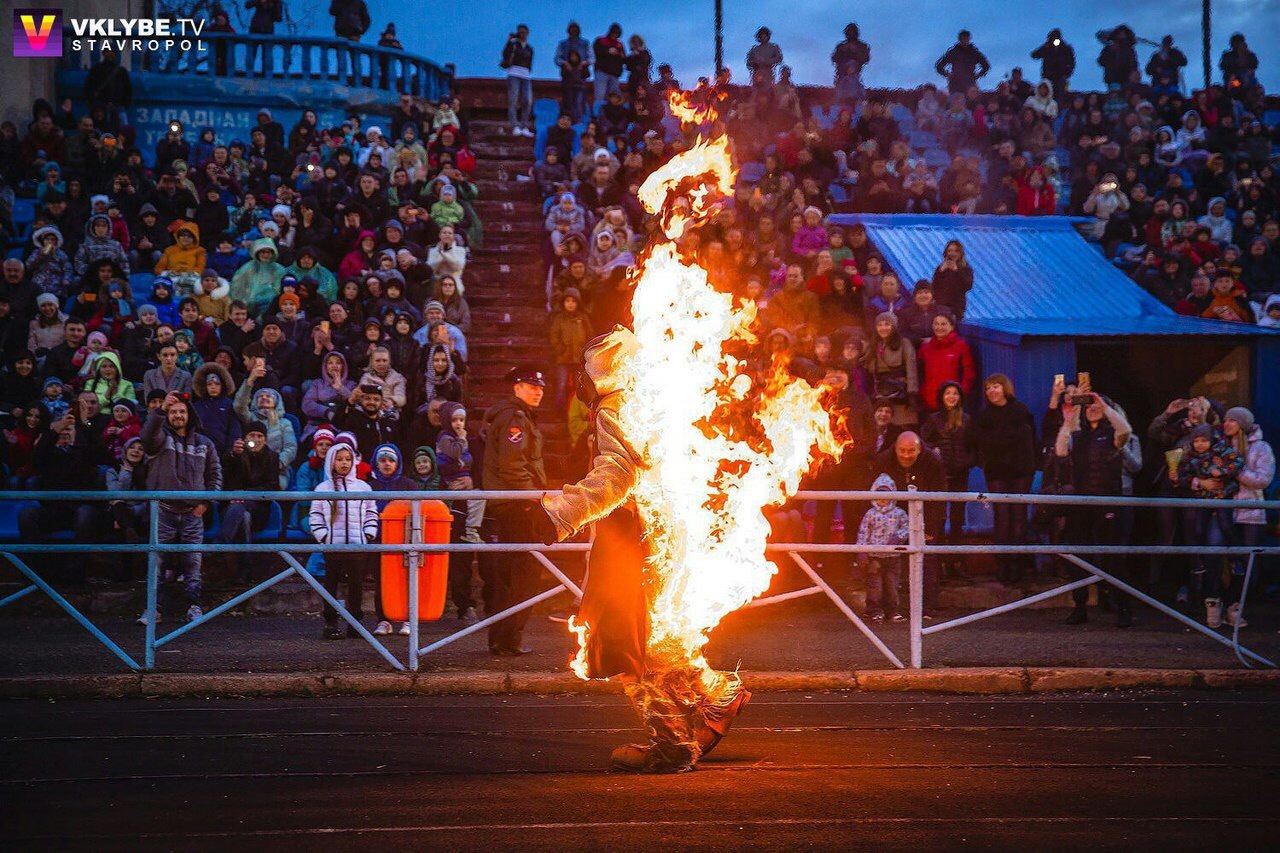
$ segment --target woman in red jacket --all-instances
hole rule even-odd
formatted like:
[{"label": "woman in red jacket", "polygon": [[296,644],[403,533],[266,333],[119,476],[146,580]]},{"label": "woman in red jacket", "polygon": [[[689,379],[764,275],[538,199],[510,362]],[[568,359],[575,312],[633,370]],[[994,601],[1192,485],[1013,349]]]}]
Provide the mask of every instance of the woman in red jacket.
[{"label": "woman in red jacket", "polygon": [[969,345],[956,333],[954,317],[948,310],[938,314],[933,321],[933,337],[923,343],[919,351],[918,358],[922,371],[920,394],[924,406],[931,411],[937,408],[938,392],[944,383],[953,382],[958,384],[966,396],[972,391],[976,372],[975,364]]},{"label": "woman in red jacket", "polygon": [[1023,216],[1032,216],[1053,215],[1056,210],[1056,195],[1052,185],[1046,181],[1043,168],[1037,167],[1029,171],[1025,179],[1019,183],[1016,210],[1017,214]]}]

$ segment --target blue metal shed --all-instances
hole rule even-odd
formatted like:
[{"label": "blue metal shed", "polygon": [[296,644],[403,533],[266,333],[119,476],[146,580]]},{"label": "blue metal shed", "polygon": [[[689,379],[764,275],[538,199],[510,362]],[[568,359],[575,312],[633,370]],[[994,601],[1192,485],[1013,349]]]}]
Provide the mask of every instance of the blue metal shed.
[{"label": "blue metal shed", "polygon": [[961,331],[971,344],[981,372],[1009,374],[1021,399],[1037,412],[1044,412],[1055,375],[1089,371],[1095,388],[1123,401],[1136,425],[1145,425],[1173,398],[1201,393],[1228,406],[1248,402],[1268,433],[1280,435],[1280,334],[1273,330],[1178,315],[1142,289],[1109,262],[1073,228],[1078,219],[1057,217],[841,214],[829,217],[833,225],[864,224],[871,240],[906,284],[931,277],[949,240],[960,240],[976,278]]}]

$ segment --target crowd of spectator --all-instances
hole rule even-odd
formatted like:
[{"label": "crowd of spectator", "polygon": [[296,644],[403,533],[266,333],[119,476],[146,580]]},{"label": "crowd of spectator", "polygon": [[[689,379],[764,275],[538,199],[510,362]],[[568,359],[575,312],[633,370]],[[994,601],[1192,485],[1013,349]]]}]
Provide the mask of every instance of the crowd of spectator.
[{"label": "crowd of spectator", "polygon": [[[5,186],[36,199],[37,209],[22,246],[8,252],[0,285],[0,408],[5,430],[0,452],[10,488],[31,490],[176,488],[201,490],[313,488],[331,472],[325,456],[335,443],[351,445],[358,477],[380,491],[465,482],[475,458],[466,438],[478,430],[467,418],[470,253],[483,238],[466,116],[457,97],[425,104],[405,95],[391,118],[363,123],[359,115],[325,128],[310,109],[287,131],[264,107],[247,139],[224,139],[210,126],[191,131],[174,121],[146,167],[141,150],[120,143],[131,134],[116,110],[97,105],[84,115],[37,100],[23,137],[7,140],[1,167]],[[146,528],[142,506],[77,507],[45,501],[21,511],[19,533],[32,542],[71,526],[78,541],[99,541],[107,534],[135,542]],[[198,542],[206,527],[225,542],[245,541],[270,524],[268,504],[227,504],[212,513],[195,502],[161,507],[164,541]],[[198,616],[201,577],[199,556],[185,555],[176,572],[185,579],[189,607]],[[479,542],[478,523],[460,500],[457,538]],[[309,529],[307,507],[286,507],[284,523]],[[475,619],[469,588],[456,602],[461,617]],[[66,566],[71,579],[84,578],[85,562]]]},{"label": "crowd of spectator", "polygon": [[[1035,85],[1017,69],[988,93],[976,87],[991,66],[966,31],[936,64],[948,92],[927,85],[894,101],[864,94],[860,74],[872,55],[853,24],[833,52],[837,100],[827,113],[808,109],[766,27],[746,57],[751,84],[735,89],[727,71],[700,83],[693,97],[715,106],[719,116],[703,125],[681,124],[666,109],[665,94],[680,87],[665,64],[651,80],[651,58],[638,35],[625,51],[619,24],[591,44],[597,64],[607,51],[610,63],[588,104],[586,43],[575,23],[554,53],[564,84],[560,118],[541,137],[543,156],[530,172],[543,203],[554,399],[571,405],[572,376],[585,340],[627,318],[627,271],[644,252],[656,225],[636,199],[645,177],[704,135],[728,134],[740,178],[732,203],[679,241],[718,286],[756,301],[767,354],[786,353],[796,374],[840,388],[854,441],[841,464],[818,475],[815,488],[918,487],[963,492],[976,465],[993,492],[1028,493],[1038,471],[1047,488],[1103,495],[1133,494],[1132,480],[1143,467],[1142,448],[1119,403],[1089,387],[1087,378],[1054,386],[1049,412],[1030,412],[1004,375],[979,376],[968,342],[958,333],[975,275],[960,241],[949,242],[929,279],[903,282],[860,225],[841,227],[827,221],[831,212],[1000,214],[1030,216],[1070,213],[1094,219],[1085,236],[1130,268],[1144,251],[1156,275],[1170,267],[1168,284],[1156,288],[1139,267],[1134,279],[1181,313],[1246,322],[1280,323],[1277,212],[1280,182],[1271,163],[1273,129],[1262,126],[1262,94],[1250,72],[1257,67],[1240,36],[1222,62],[1226,83],[1186,99],[1178,86],[1176,49],[1167,38],[1142,74],[1125,74],[1104,94],[1071,93],[1074,52],[1055,29],[1033,55],[1045,65]],[[1035,532],[1085,543],[1124,544],[1132,533],[1131,516],[1085,510],[1042,519]],[[846,539],[885,545],[902,532],[893,506],[842,505]],[[1182,543],[1236,541],[1257,531],[1227,514],[1212,523],[1191,514],[1181,521]],[[1229,435],[1241,460],[1262,438],[1247,408],[1217,411],[1217,442]],[[1207,601],[1206,616],[1215,625],[1239,594],[1207,586],[1201,565],[1178,588],[1183,600]],[[871,560],[868,599],[872,617],[893,618],[894,560]],[[1032,534],[1025,508],[995,507],[995,541],[1020,545]],[[956,543],[964,526],[963,505],[933,506],[926,522],[931,537]],[[1183,466],[1159,482],[1173,494],[1203,494],[1200,477]],[[834,504],[821,502],[813,519],[813,538],[822,543],[837,535]],[[939,572],[964,573],[963,560],[946,560],[926,570],[926,607],[934,607]],[[1015,583],[1030,567],[1027,558],[1000,558],[999,579]],[[937,172],[917,151],[921,143],[948,149],[950,163]],[[1124,32],[1109,34],[1099,62],[1108,68],[1127,43]],[[1258,448],[1250,482],[1271,481],[1274,465]],[[1120,625],[1131,624],[1129,603],[1119,598]],[[1187,439],[1152,439],[1167,451]],[[1080,598],[1072,622],[1087,618]]]},{"label": "crowd of spectator", "polygon": [[[832,226],[831,212],[1082,214],[1095,220],[1089,236],[1175,311],[1226,320],[1280,324],[1279,191],[1253,58],[1241,36],[1223,58],[1224,84],[1185,98],[1177,82],[1178,54],[1170,41],[1138,72],[1130,33],[1111,32],[1099,60],[1107,71],[1108,93],[1071,93],[1074,53],[1055,30],[1034,54],[1044,65],[1036,85],[1016,71],[989,93],[976,88],[991,66],[965,32],[937,63],[948,94],[929,84],[895,102],[867,95],[860,76],[872,53],[852,23],[832,52],[836,105],[825,113],[809,110],[766,27],[747,56],[751,84],[735,88],[726,69],[693,94],[718,112],[702,127],[673,119],[665,100],[681,83],[618,23],[588,44],[574,23],[554,54],[562,85],[562,115],[543,133],[530,178],[540,200],[553,405],[568,412],[573,449],[566,474],[588,462],[589,411],[573,390],[585,342],[629,318],[629,272],[657,229],[636,198],[644,178],[703,135],[727,135],[741,177],[731,202],[679,241],[719,288],[756,300],[767,357],[784,353],[797,374],[837,388],[855,441],[842,463],[817,475],[816,487],[868,489],[880,474],[897,486],[961,491],[976,464],[993,491],[1028,492],[1035,472],[1084,494],[1123,494],[1132,487],[1136,435],[1118,404],[1079,381],[1057,385],[1041,431],[1005,376],[981,376],[959,331],[975,276],[960,241],[948,243],[930,279],[903,282],[861,226]],[[262,108],[247,141],[172,124],[148,167],[116,109],[121,79],[109,72],[91,75],[101,90],[84,115],[37,100],[28,127],[0,126],[0,174],[6,187],[39,200],[27,247],[5,259],[0,287],[0,413],[7,484],[14,489],[341,489],[358,480],[375,491],[479,485],[480,429],[467,418],[468,253],[483,240],[466,115],[457,97],[425,105],[406,95],[390,119],[322,127],[309,109],[288,131]],[[1160,485],[1184,494],[1259,494],[1269,481],[1260,433],[1247,409],[1220,410],[1203,450],[1199,428],[1215,420],[1208,402],[1183,400],[1177,436],[1162,426],[1159,441],[1185,454]],[[44,502],[23,511],[21,533],[33,541],[70,526],[79,541],[97,541],[106,530],[131,542],[145,529],[142,506],[122,501],[107,509]],[[512,134],[531,137],[534,49],[522,24],[503,47]],[[290,510],[286,523],[340,531],[354,543],[371,536],[357,502],[337,516],[312,504]],[[1252,536],[1240,514],[1173,519],[1188,542]],[[216,508],[219,537],[241,542],[269,523],[265,508],[233,504]],[[206,528],[204,503],[165,505],[164,541],[199,541]],[[1123,541],[1123,524],[1082,513],[1051,522],[1074,541]],[[930,536],[959,538],[964,507],[939,505],[927,521]],[[1025,542],[1028,518],[1003,505],[996,512],[997,542]],[[455,537],[477,542],[484,506],[458,501]],[[200,614],[199,554],[178,565],[192,613]],[[837,536],[834,505],[821,504],[813,525],[818,542]],[[877,541],[897,529],[892,506],[861,534]],[[459,617],[476,618],[468,584],[453,584]],[[851,541],[867,507],[849,504],[839,510]],[[941,171],[920,154],[921,144],[954,155]],[[1001,560],[1001,579],[1017,581],[1026,562]],[[930,607],[939,569],[961,573],[960,560],[931,568]],[[1200,597],[1223,601],[1200,571]]]}]

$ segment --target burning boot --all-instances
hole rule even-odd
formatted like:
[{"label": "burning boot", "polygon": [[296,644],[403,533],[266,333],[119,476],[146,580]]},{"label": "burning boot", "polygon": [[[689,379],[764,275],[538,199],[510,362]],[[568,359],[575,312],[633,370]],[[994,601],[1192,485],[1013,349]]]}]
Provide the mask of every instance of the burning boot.
[{"label": "burning boot", "polygon": [[729,689],[723,697],[716,699],[709,697],[697,710],[697,716],[694,722],[694,733],[700,748],[700,756],[704,757],[710,753],[731,728],[736,718],[748,704],[752,695],[735,676]]},{"label": "burning boot", "polygon": [[647,677],[641,681],[627,685],[625,691],[641,720],[649,739],[648,744],[630,744],[619,747],[613,751],[611,758],[614,768],[631,772],[650,773],[677,773],[692,770],[701,752],[689,720],[696,711],[696,707],[679,693],[662,684],[663,678],[652,680]]}]

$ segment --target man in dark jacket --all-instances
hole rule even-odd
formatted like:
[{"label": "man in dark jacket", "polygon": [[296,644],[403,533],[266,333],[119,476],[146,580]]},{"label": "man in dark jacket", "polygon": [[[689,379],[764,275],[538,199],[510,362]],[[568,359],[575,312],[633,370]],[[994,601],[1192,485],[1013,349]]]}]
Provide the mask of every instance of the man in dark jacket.
[{"label": "man in dark jacket", "polygon": [[[233,442],[231,447],[221,458],[224,477],[224,488],[229,491],[276,491],[280,489],[280,460],[278,454],[267,445],[267,428],[261,422],[251,422],[244,428],[244,437]],[[270,514],[270,504],[265,501],[247,501],[233,500],[223,506],[218,541],[227,544],[235,543],[250,544],[252,540],[252,530],[264,528]],[[240,563],[240,579],[245,582],[252,580],[249,567],[260,561],[252,559]],[[229,555],[228,562],[235,566],[237,555]]]},{"label": "man in dark jacket", "polygon": [[64,324],[64,342],[50,349],[46,355],[42,371],[44,377],[56,376],[65,380],[75,377],[79,371],[79,366],[74,363],[75,354],[84,343],[87,333],[84,321],[76,318],[68,318]]},{"label": "man in dark jacket", "polygon": [[[81,423],[74,406],[65,415],[51,424],[36,445],[35,463],[41,477],[41,489],[48,491],[91,491],[99,488],[92,431]],[[72,528],[76,545],[96,541],[103,526],[105,504],[86,502],[41,501],[38,505],[25,507],[20,511],[18,522],[21,541],[28,543],[48,542],[50,532]],[[54,565],[58,578],[73,583],[84,583],[87,560],[77,554],[62,560],[55,560]]]},{"label": "man in dark jacket", "polygon": [[1189,63],[1182,51],[1173,46],[1173,36],[1166,35],[1162,39],[1160,49],[1151,55],[1145,69],[1150,78],[1153,92],[1175,94],[1181,90],[1180,81],[1181,69]]},{"label": "man in dark jacket", "polygon": [[[876,474],[888,474],[901,491],[915,490],[923,492],[941,492],[946,490],[946,473],[940,457],[925,447],[917,432],[905,431],[899,435],[891,449],[881,452],[875,461]],[[923,504],[926,541],[937,542],[942,538],[945,521],[945,503],[933,501]],[[939,569],[937,558],[927,558],[924,567],[924,605],[927,611],[936,607]]]},{"label": "man in dark jacket", "polygon": [[[486,414],[486,445],[482,473],[483,487],[490,490],[540,490],[546,488],[546,475],[542,457],[543,440],[534,413],[542,400],[546,384],[543,372],[534,366],[525,365],[514,369],[507,375],[512,387],[512,395],[491,407]],[[495,561],[484,566],[486,610],[488,614],[498,613],[531,597],[540,572],[539,564],[527,553],[512,553],[500,562]],[[493,532],[499,542],[533,542],[538,529],[534,526],[533,513],[542,511],[531,501],[493,501],[488,504]],[[523,645],[523,630],[530,614],[527,608],[491,626],[488,635],[490,651],[494,654],[522,655],[532,651]]]},{"label": "man in dark jacket", "polygon": [[369,28],[371,23],[369,12],[365,0],[330,0],[329,13],[334,19],[334,30],[337,37],[357,42]]},{"label": "man in dark jacket", "polygon": [[961,30],[958,35],[958,42],[949,49],[935,64],[936,72],[947,78],[949,93],[964,93],[990,71],[990,63],[982,52],[971,43],[971,34],[966,30]]},{"label": "man in dark jacket", "polygon": [[1031,58],[1041,60],[1041,79],[1048,80],[1052,86],[1054,97],[1059,105],[1064,104],[1069,84],[1069,80],[1075,71],[1076,60],[1074,48],[1064,40],[1060,29],[1054,28],[1048,34],[1045,42],[1031,53]]},{"label": "man in dark jacket", "polygon": [[[148,458],[147,489],[158,491],[218,491],[222,489],[222,470],[216,449],[211,441],[200,433],[198,418],[190,404],[188,395],[171,392],[149,416],[142,430],[141,439]],[[204,536],[204,518],[209,506],[205,501],[162,501],[159,510],[159,542],[175,544],[201,544]],[[188,622],[201,618],[202,556],[198,551],[174,555],[183,579],[185,597],[188,604],[186,615]],[[139,622],[145,625],[148,615],[144,613]]]},{"label": "man in dark jacket", "polygon": [[361,384],[354,389],[345,403],[339,403],[335,410],[334,423],[342,430],[350,432],[356,437],[358,451],[362,459],[372,464],[376,450],[380,445],[396,442],[398,421],[386,417],[382,388],[374,384]]},{"label": "man in dark jacket", "polygon": [[132,90],[129,71],[118,64],[115,52],[109,48],[104,48],[102,52],[102,60],[90,70],[86,76],[83,89],[85,100],[91,107],[104,106],[109,112],[130,106],[132,99]]}]

